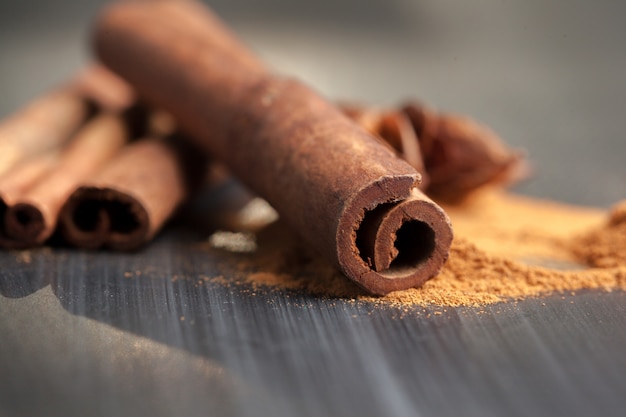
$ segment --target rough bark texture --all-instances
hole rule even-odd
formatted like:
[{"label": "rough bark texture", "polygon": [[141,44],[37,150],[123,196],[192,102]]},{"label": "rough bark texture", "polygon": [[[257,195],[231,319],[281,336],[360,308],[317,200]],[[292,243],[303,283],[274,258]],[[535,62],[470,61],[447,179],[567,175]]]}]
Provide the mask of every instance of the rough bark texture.
[{"label": "rough bark texture", "polygon": [[439,113],[418,102],[404,104],[402,111],[408,118],[418,138],[426,170],[429,176],[429,183],[426,192],[437,199],[453,202],[462,200],[473,191],[487,185],[506,185],[520,180],[528,176],[529,168],[524,157],[524,153],[518,150],[512,150],[489,128],[467,117],[445,113]]}]

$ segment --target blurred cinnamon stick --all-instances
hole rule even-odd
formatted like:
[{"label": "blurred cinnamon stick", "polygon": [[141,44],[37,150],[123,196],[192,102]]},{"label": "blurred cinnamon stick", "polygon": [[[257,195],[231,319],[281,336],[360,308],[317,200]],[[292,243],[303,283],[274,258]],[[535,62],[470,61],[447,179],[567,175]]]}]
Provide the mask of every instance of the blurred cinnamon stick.
[{"label": "blurred cinnamon stick", "polygon": [[11,239],[7,238],[5,232],[5,218],[8,208],[14,205],[19,198],[34,184],[46,174],[51,171],[58,161],[58,151],[48,151],[50,152],[35,156],[18,164],[8,172],[0,176],[0,248],[10,246]]},{"label": "blurred cinnamon stick", "polygon": [[[99,65],[91,65],[77,75],[70,81],[53,92],[43,96],[2,124],[0,128],[0,149],[8,152],[3,159],[5,174],[0,176],[0,247],[19,248],[41,244],[51,235],[55,228],[60,207],[79,182],[98,170],[103,161],[111,157],[143,122],[132,90],[126,83]],[[111,113],[98,116],[90,121],[95,112],[111,111]]]},{"label": "blurred cinnamon stick", "polygon": [[137,105],[137,98],[134,91],[127,83],[99,64],[92,64],[76,75],[72,82],[76,89],[85,98],[95,105],[100,111],[117,112],[125,111]]},{"label": "blurred cinnamon stick", "polygon": [[[62,93],[45,96],[32,106],[38,111],[29,110],[8,124],[10,129],[5,129],[7,143],[20,143],[20,128],[30,133],[32,145],[7,162],[7,173],[0,176],[0,248],[23,248],[41,244],[54,232],[60,215],[62,233],[71,244],[88,248],[107,247],[123,250],[135,249],[151,239],[193,187],[203,177],[206,158],[184,146],[161,140],[144,140],[134,145],[125,145],[128,140],[149,131],[159,135],[170,134],[175,128],[175,122],[163,111],[149,111],[138,103],[136,95],[129,85],[101,66],[91,65],[72,79],[65,87],[59,89]],[[67,116],[64,130],[53,124],[54,120],[36,116],[60,105],[66,105],[68,111],[55,113],[55,117]],[[85,124],[85,120],[94,112],[100,113]],[[55,140],[45,141],[51,129]],[[69,110],[85,109],[84,114]]]},{"label": "blurred cinnamon stick", "polygon": [[38,154],[62,147],[93,112],[95,107],[112,111],[119,111],[130,107],[135,100],[134,94],[128,85],[100,65],[91,65],[79,73],[63,85],[37,98],[29,104],[0,123],[0,175],[8,171],[20,162]]},{"label": "blurred cinnamon stick", "polygon": [[347,276],[372,293],[381,294],[422,284],[438,272],[447,258],[452,236],[451,226],[443,210],[418,190],[420,174],[371,135],[352,122],[334,106],[298,81],[278,77],[269,72],[201,3],[187,1],[165,2],[135,2],[114,3],[99,17],[95,34],[97,53],[105,64],[128,81],[151,104],[165,109],[173,114],[183,130],[208,152],[227,165],[231,171],[272,204],[288,224],[321,253],[336,264]]},{"label": "blurred cinnamon stick", "polygon": [[95,176],[82,184],[69,198],[60,215],[60,230],[65,240],[76,246],[93,249],[106,247],[117,250],[136,250],[150,240],[159,230],[176,209],[187,197],[193,187],[193,182],[202,176],[204,158],[199,159],[197,153],[193,154],[170,141],[155,139],[145,139],[133,144],[128,145]]},{"label": "blurred cinnamon stick", "polygon": [[0,175],[8,171],[21,161],[61,146],[70,139],[72,135],[88,116],[90,112],[90,108],[87,102],[72,84],[67,84],[37,99],[23,109],[11,116],[0,124]]},{"label": "blurred cinnamon stick", "polygon": [[128,133],[124,120],[120,116],[105,114],[95,118],[82,127],[67,148],[59,153],[43,178],[38,178],[10,202],[5,209],[4,222],[0,239],[0,244],[6,247],[28,247],[41,244],[54,233],[60,208],[80,182],[97,172],[103,164],[121,148],[128,139]]}]

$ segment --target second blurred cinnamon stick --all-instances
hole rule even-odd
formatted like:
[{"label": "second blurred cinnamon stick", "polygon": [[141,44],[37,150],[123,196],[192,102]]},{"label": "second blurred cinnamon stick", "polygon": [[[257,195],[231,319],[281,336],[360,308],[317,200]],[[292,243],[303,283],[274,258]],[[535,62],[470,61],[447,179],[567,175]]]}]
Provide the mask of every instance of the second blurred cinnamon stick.
[{"label": "second blurred cinnamon stick", "polygon": [[192,170],[202,170],[202,161],[197,158],[187,157],[185,150],[167,140],[153,139],[145,139],[127,146],[96,175],[92,178],[82,182],[81,186],[69,198],[60,215],[60,230],[66,241],[76,246],[93,249],[106,247],[117,250],[136,250],[152,238],[189,194],[191,186],[190,176]]}]

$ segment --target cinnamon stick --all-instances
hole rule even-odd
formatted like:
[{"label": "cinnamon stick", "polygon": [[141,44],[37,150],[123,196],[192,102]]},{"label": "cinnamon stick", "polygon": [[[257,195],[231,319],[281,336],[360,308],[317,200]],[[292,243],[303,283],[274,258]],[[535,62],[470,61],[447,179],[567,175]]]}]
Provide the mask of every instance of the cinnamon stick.
[{"label": "cinnamon stick", "polygon": [[90,107],[72,84],[67,84],[37,99],[23,109],[11,116],[0,124],[0,175],[8,171],[21,161],[61,146],[71,138],[71,136],[90,113]]},{"label": "cinnamon stick", "polygon": [[101,65],[96,64],[92,64],[78,74],[72,82],[76,89],[87,99],[103,111],[116,112],[124,111],[131,108],[136,105],[137,99],[134,92],[129,85]]},{"label": "cinnamon stick", "polygon": [[429,182],[418,138],[409,118],[404,113],[391,109],[381,109],[353,104],[342,104],[340,106],[343,112],[366,130],[380,139],[394,150],[398,156],[404,159],[422,175],[422,179],[419,188],[423,190],[427,188]]},{"label": "cinnamon stick", "polygon": [[95,176],[81,185],[70,197],[62,210],[59,221],[62,235],[66,241],[76,246],[93,249],[106,247],[117,250],[134,250],[139,248],[154,236],[178,206],[187,196],[190,190],[189,178],[186,176],[190,169],[197,168],[196,161],[190,161],[181,149],[163,140],[145,139],[133,144],[128,145]]},{"label": "cinnamon stick", "polygon": [[129,138],[125,123],[122,117],[110,114],[105,114],[95,118],[80,129],[76,136],[66,149],[61,152],[44,178],[39,178],[13,200],[4,210],[4,223],[0,235],[0,244],[5,247],[28,247],[41,244],[54,233],[59,212],[68,197],[81,181],[97,172],[101,166],[117,152]]},{"label": "cinnamon stick", "polygon": [[53,150],[40,155],[37,155],[18,164],[8,172],[0,176],[0,200],[5,202],[8,205],[14,201],[30,187],[39,180],[55,166],[59,157],[59,150]]},{"label": "cinnamon stick", "polygon": [[122,2],[109,6],[99,18],[95,34],[96,51],[105,64],[128,81],[147,101],[172,113],[184,131],[190,135],[208,152],[228,165],[232,172],[272,204],[284,220],[321,253],[331,260],[350,278],[372,293],[381,294],[420,285],[437,273],[447,258],[453,230],[444,211],[417,189],[421,174],[340,112],[340,110],[298,81],[274,76],[201,4],[189,1],[158,2]]},{"label": "cinnamon stick", "polygon": [[58,155],[56,151],[50,151],[44,154],[35,156],[25,161],[23,161],[3,175],[0,175],[0,247],[10,246],[10,239],[6,239],[4,221],[6,214],[8,208],[14,205],[21,195],[47,173],[52,170],[58,159]]},{"label": "cinnamon stick", "polygon": [[111,111],[125,110],[134,104],[135,97],[129,86],[102,66],[94,64],[81,71],[68,82],[35,100],[28,105],[0,123],[0,176],[22,161],[39,154],[62,147],[93,112],[94,107]]}]

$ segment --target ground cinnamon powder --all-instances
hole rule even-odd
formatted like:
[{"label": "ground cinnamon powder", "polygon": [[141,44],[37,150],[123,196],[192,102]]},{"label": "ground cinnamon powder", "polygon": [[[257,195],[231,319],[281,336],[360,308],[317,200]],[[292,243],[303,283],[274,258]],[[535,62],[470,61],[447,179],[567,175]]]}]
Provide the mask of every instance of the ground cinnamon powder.
[{"label": "ground cinnamon powder", "polygon": [[382,297],[369,296],[329,265],[312,254],[279,222],[269,226],[256,235],[256,250],[245,255],[239,265],[241,276],[255,287],[300,290],[317,295],[407,306],[475,306],[559,292],[573,292],[584,289],[594,289],[609,291],[617,289],[626,290],[626,202],[619,204],[608,214],[602,210],[571,206],[549,201],[513,195],[499,190],[483,190],[461,205],[445,207],[453,222],[455,236],[449,259],[441,274],[426,283],[423,287],[394,292]]},{"label": "ground cinnamon powder", "polygon": [[574,241],[572,245],[572,252],[577,258],[589,265],[600,268],[611,268],[626,265],[626,201],[623,201],[612,209],[609,215],[608,221],[600,228],[593,230],[580,238]]}]

